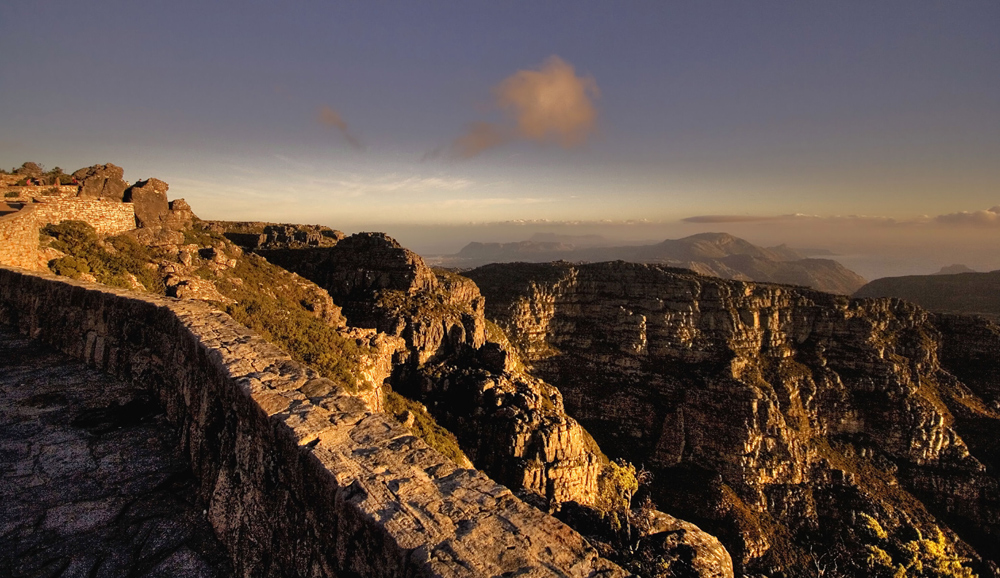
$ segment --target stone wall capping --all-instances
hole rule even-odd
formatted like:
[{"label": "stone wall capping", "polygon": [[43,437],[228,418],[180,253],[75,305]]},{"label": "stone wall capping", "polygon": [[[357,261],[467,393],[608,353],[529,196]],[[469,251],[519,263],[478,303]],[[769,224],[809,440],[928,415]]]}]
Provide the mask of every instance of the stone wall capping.
[{"label": "stone wall capping", "polygon": [[181,427],[181,444],[199,481],[199,495],[208,505],[208,518],[240,576],[493,576],[508,573],[529,576],[624,576],[623,570],[603,559],[581,537],[560,522],[527,505],[479,471],[459,468],[386,415],[367,412],[365,403],[338,384],[291,360],[289,356],[207,305],[127,291],[16,268],[0,267],[0,321],[103,369],[156,392],[172,420]]}]

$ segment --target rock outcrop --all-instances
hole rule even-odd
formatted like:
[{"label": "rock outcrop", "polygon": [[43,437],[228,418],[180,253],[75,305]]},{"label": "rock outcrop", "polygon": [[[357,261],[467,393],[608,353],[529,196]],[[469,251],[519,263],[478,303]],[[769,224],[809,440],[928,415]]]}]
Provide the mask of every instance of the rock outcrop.
[{"label": "rock outcrop", "polygon": [[153,178],[138,182],[127,189],[124,195],[124,201],[132,203],[134,207],[137,223],[141,227],[161,226],[164,219],[170,209],[166,193],[169,187],[167,183],[158,179]]},{"label": "rock outcrop", "polygon": [[261,250],[312,247],[331,247],[346,236],[341,232],[321,225],[280,224],[259,222],[204,221],[205,225],[211,230],[224,235],[232,241],[249,250]]},{"label": "rock outcrop", "polygon": [[106,200],[123,201],[125,191],[128,186],[124,179],[124,169],[111,163],[103,165],[98,165],[82,168],[74,172],[72,176],[81,184],[78,196],[88,198],[102,198]]},{"label": "rock outcrop", "polygon": [[[1000,534],[1000,491],[997,478],[995,440],[1000,431],[996,381],[1000,341],[995,327],[970,318],[939,318],[900,300],[855,300],[802,288],[722,280],[658,266],[613,262],[575,266],[567,263],[490,265],[468,273],[487,297],[487,312],[523,351],[532,373],[561,389],[568,413],[585,425],[609,455],[643,463],[654,471],[653,495],[662,508],[697,523],[722,538],[741,571],[788,576],[816,576],[836,565],[844,576],[879,575],[912,561],[905,552],[925,548],[963,559],[982,576],[995,572]],[[922,564],[950,564],[930,555]]]},{"label": "rock outcrop", "polygon": [[140,242],[147,245],[169,246],[181,244],[184,239],[183,230],[190,229],[196,217],[187,203],[182,199],[168,201],[167,194],[169,187],[167,183],[158,179],[153,178],[136,182],[124,192],[124,201],[133,204],[138,228],[134,235]]}]

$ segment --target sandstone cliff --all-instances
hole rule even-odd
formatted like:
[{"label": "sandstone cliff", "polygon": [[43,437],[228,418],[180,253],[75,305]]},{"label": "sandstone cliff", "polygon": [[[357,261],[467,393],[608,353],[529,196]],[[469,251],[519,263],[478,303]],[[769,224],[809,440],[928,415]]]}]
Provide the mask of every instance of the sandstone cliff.
[{"label": "sandstone cliff", "polygon": [[468,272],[487,298],[487,312],[523,351],[533,373],[560,388],[569,414],[588,427],[607,454],[644,464],[655,472],[653,494],[664,509],[693,521],[721,537],[743,571],[788,576],[966,575],[958,559],[984,576],[995,572],[1000,540],[1000,509],[995,442],[1000,430],[996,380],[1000,345],[997,328],[969,318],[939,318],[899,300],[856,300],[795,287],[727,281],[658,266],[613,262],[576,266],[565,263],[492,265]]},{"label": "sandstone cliff", "polygon": [[591,438],[576,421],[566,415],[557,389],[518,371],[515,353],[504,348],[502,336],[495,333],[488,342],[483,299],[473,282],[453,274],[432,271],[420,257],[381,233],[360,233],[346,238],[327,248],[275,249],[266,244],[256,250],[267,259],[322,286],[342,308],[350,326],[369,328],[405,340],[405,348],[396,354],[392,387],[424,404],[435,418],[457,436],[461,447],[477,466],[505,485],[531,492],[552,505],[571,500],[593,504],[603,457]]}]

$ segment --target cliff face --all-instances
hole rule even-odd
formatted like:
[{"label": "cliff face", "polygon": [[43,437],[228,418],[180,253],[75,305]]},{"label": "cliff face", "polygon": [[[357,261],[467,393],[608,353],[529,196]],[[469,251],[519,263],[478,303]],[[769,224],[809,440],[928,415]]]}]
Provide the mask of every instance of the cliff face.
[{"label": "cliff face", "polygon": [[996,380],[1000,340],[996,327],[971,319],[935,317],[915,306],[895,300],[855,300],[801,288],[722,280],[656,266],[616,262],[574,266],[566,263],[490,265],[468,273],[487,298],[487,315],[507,330],[536,375],[561,389],[568,413],[587,427],[607,453],[654,469],[654,494],[663,509],[692,520],[720,536],[743,570],[800,576],[818,575],[835,567],[847,575],[879,575],[906,564],[929,539],[987,576],[1000,548],[1000,507],[995,440],[1000,431]]},{"label": "cliff face", "polygon": [[266,244],[256,251],[275,264],[295,272],[325,288],[342,310],[351,326],[374,329],[404,341],[406,346],[395,354],[392,387],[424,404],[439,423],[454,433],[463,449],[476,465],[498,481],[515,489],[523,489],[551,504],[570,500],[593,504],[603,457],[591,438],[575,420],[567,416],[558,390],[519,371],[516,355],[497,331],[488,339],[483,300],[476,285],[468,279],[444,272],[435,273],[416,255],[382,233],[363,233],[350,236],[332,246],[294,249],[274,249]]}]

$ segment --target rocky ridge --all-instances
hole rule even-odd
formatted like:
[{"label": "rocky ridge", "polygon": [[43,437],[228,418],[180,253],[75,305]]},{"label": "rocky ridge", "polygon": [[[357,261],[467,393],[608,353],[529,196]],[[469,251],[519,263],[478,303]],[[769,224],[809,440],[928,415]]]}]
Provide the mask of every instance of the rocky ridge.
[{"label": "rocky ridge", "polygon": [[941,318],[900,300],[854,300],[797,287],[720,280],[660,266],[615,262],[576,266],[566,263],[492,265],[468,272],[487,298],[487,312],[521,349],[532,373],[561,389],[568,413],[587,427],[608,454],[644,464],[654,471],[653,495],[664,508],[719,535],[743,572],[782,576],[818,576],[837,568],[838,575],[916,575],[916,561],[932,576],[964,575],[959,559],[981,575],[995,575],[1000,534],[1000,506],[994,441],[1000,432],[1000,407],[996,406],[997,328],[985,321],[959,317]]}]

